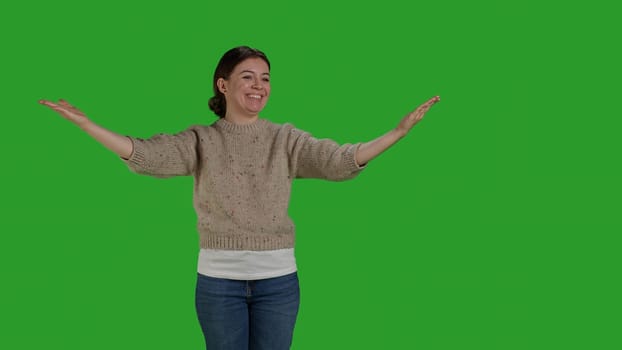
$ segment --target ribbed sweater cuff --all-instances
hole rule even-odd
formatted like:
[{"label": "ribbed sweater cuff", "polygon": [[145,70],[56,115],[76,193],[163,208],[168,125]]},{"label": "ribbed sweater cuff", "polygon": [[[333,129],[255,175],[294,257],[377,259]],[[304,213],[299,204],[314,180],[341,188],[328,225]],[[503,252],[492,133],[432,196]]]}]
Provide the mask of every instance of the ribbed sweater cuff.
[{"label": "ribbed sweater cuff", "polygon": [[356,172],[362,170],[366,168],[367,164],[359,165],[356,161],[356,154],[358,150],[358,148],[363,144],[361,143],[355,143],[357,144],[353,144],[345,155],[345,160],[348,165],[353,172]]},{"label": "ribbed sweater cuff", "polygon": [[137,141],[134,137],[127,136],[133,144],[133,149],[132,153],[128,159],[123,159],[129,165],[133,167],[140,166],[144,163],[145,159],[145,152],[142,143]]}]

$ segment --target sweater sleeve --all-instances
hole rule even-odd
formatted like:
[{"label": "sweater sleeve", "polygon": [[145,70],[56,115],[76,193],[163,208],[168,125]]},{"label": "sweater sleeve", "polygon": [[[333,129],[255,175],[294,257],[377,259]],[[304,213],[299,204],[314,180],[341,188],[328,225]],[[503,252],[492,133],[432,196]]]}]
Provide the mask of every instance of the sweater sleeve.
[{"label": "sweater sleeve", "polygon": [[308,133],[294,128],[291,128],[290,135],[291,163],[296,178],[313,178],[324,179],[334,181],[341,181],[351,179],[357,176],[365,166],[360,166],[356,163],[355,156],[357,150],[361,143],[350,144],[348,143],[341,145],[330,139],[319,139],[315,138]]},{"label": "sweater sleeve", "polygon": [[198,160],[198,136],[195,130],[189,129],[173,135],[167,134],[159,134],[146,139],[131,137],[127,137],[133,142],[133,151],[129,159],[124,159],[125,162],[133,172],[140,174],[163,178],[175,176],[191,175],[195,171]]}]

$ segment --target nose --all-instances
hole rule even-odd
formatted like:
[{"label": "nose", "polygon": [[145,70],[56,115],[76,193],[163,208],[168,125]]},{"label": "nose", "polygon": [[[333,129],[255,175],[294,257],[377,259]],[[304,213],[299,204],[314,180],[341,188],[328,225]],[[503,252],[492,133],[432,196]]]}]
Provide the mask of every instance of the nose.
[{"label": "nose", "polygon": [[252,88],[260,90],[263,89],[263,85],[260,79],[255,79],[253,83]]}]

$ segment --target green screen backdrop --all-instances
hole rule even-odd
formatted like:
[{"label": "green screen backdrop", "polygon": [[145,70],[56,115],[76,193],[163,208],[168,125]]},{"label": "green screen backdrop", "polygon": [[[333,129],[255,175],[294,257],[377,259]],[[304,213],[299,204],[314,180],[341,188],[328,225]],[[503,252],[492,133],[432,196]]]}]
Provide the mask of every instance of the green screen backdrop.
[{"label": "green screen backdrop", "polygon": [[272,62],[272,98],[261,116],[278,123],[290,122],[315,136],[347,143],[372,140],[396,126],[401,117],[431,96],[442,98],[404,140],[375,160],[356,180],[340,183],[298,179],[294,184],[290,213],[297,227],[296,253],[301,283],[301,306],[292,349],[622,349],[620,287],[620,97],[619,8],[606,1],[309,1],[305,2],[197,1],[155,2],[58,0],[10,2],[0,4],[2,104],[2,213],[0,241],[2,274],[0,349],[201,349],[204,341],[193,309],[198,246],[190,178],[155,179],[134,174],[114,155],[37,101],[64,98],[81,109],[94,121],[121,134],[143,137],[180,131],[193,124],[216,121],[208,107],[213,69],[221,55],[233,46],[248,45],[265,51]]}]

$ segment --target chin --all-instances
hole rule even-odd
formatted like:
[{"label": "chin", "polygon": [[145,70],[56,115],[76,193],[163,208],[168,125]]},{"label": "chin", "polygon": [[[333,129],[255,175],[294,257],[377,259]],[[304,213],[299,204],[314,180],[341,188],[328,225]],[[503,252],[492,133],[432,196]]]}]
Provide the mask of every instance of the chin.
[{"label": "chin", "polygon": [[247,112],[248,114],[256,116],[257,115],[264,109],[262,108],[258,109],[248,109]]}]

